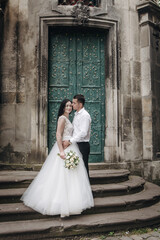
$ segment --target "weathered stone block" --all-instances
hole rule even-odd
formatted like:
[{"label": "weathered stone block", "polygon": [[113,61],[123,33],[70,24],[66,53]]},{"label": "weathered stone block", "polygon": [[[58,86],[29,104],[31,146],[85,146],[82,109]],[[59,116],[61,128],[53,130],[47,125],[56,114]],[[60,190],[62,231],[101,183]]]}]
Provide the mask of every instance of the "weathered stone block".
[{"label": "weathered stone block", "polygon": [[143,159],[146,160],[152,160],[152,145],[151,147],[143,146]]},{"label": "weathered stone block", "polygon": [[127,10],[129,9],[129,1],[121,0],[120,1],[116,1],[115,4],[116,2],[115,7],[119,9],[119,8]]},{"label": "weathered stone block", "polygon": [[[130,49],[133,60],[133,61],[137,61],[141,62],[140,47],[138,43],[138,45],[134,44],[133,46],[134,47]],[[138,35],[140,34],[138,33],[137,33]]]},{"label": "weathered stone block", "polygon": [[123,125],[128,128],[131,128],[131,119],[123,119]]},{"label": "weathered stone block", "polygon": [[129,142],[128,140],[128,142],[124,142],[124,157],[126,161],[130,160],[134,161],[133,160],[141,159],[142,157],[142,141],[140,140],[136,140],[138,141],[133,141]]},{"label": "weathered stone block", "polygon": [[141,133],[141,136],[142,138],[142,133],[141,130],[142,132],[142,122],[140,121],[141,122],[137,122],[133,121],[133,128],[137,128]]},{"label": "weathered stone block", "polygon": [[131,119],[131,108],[124,108],[123,111],[123,119],[127,120],[125,119]]},{"label": "weathered stone block", "polygon": [[[132,2],[132,4],[130,2],[130,10],[129,14],[130,22],[130,42],[132,45],[133,46],[138,46],[139,44],[139,19],[137,13],[135,12],[135,2]],[[131,9],[131,4],[133,7],[134,9]],[[134,50],[134,47],[133,48]],[[131,51],[132,53],[132,50]]]},{"label": "weathered stone block", "polygon": [[[8,129],[6,128],[2,130],[0,136],[1,149],[2,148],[4,148],[2,147],[8,145],[8,143],[14,144],[15,142],[15,128],[10,128]],[[0,159],[1,161],[1,157]]]},{"label": "weathered stone block", "polygon": [[16,105],[16,140],[20,141],[23,140],[27,140],[28,135],[30,131],[29,132],[31,122],[30,121],[30,113],[27,109],[25,104],[19,104],[21,105]]},{"label": "weathered stone block", "polygon": [[129,5],[130,9],[133,9],[131,10],[135,12],[135,7],[139,2],[139,0],[136,0],[132,1],[134,0],[129,0]]},{"label": "weathered stone block", "polygon": [[129,94],[131,93],[131,87],[130,72],[130,63],[125,61],[123,61],[123,63],[121,65],[122,70],[121,73],[121,77],[122,81],[121,85],[122,89],[122,93]]},{"label": "weathered stone block", "polygon": [[11,143],[15,141],[15,105],[11,104],[13,105],[6,104],[8,105],[1,105],[0,110],[0,132],[1,132],[0,136],[0,140],[1,146],[4,146],[8,144],[9,141]]},{"label": "weathered stone block", "polygon": [[1,81],[1,87],[0,85],[1,91],[8,92],[16,92],[16,83],[15,76],[11,77],[13,76],[10,76],[14,74],[9,74],[8,72],[6,73],[2,73],[2,76],[0,76],[2,80]]},{"label": "weathered stone block", "polygon": [[131,78],[132,84],[132,89],[131,87],[132,93],[139,95],[140,95],[141,91],[141,79],[138,77],[133,77]]},{"label": "weathered stone block", "polygon": [[155,180],[156,183],[156,180],[158,184],[159,183],[160,175],[159,168],[160,170],[160,161],[154,161],[150,162],[144,162],[144,168],[143,166],[144,172],[144,177],[151,180]]},{"label": "weathered stone block", "polygon": [[143,120],[143,128],[147,130],[151,130],[152,128],[152,118],[150,117],[144,117]]},{"label": "weathered stone block", "polygon": [[145,12],[141,13],[140,20],[140,24],[142,24],[149,20],[149,16],[148,12],[143,13]]},{"label": "weathered stone block", "polygon": [[16,95],[16,102],[19,103],[25,103],[26,97],[24,92],[17,92]]},{"label": "weathered stone block", "polygon": [[104,161],[107,162],[117,162],[118,152],[116,147],[104,147]]},{"label": "weathered stone block", "polygon": [[123,133],[122,138],[123,141],[132,140],[131,127],[126,127],[126,125],[123,129],[122,135]]},{"label": "weathered stone block", "polygon": [[140,77],[141,75],[141,63],[137,61],[132,61],[131,63],[130,61],[131,71],[131,76],[134,77]]},{"label": "weathered stone block", "polygon": [[17,91],[23,92],[24,90],[25,92],[25,77],[20,77],[17,81]]},{"label": "weathered stone block", "polygon": [[145,147],[152,147],[152,139],[148,139],[144,138],[143,142]]},{"label": "weathered stone block", "polygon": [[6,128],[7,129],[14,128],[15,130],[15,105],[0,105],[0,129],[3,130]]},{"label": "weathered stone block", "polygon": [[150,42],[150,35],[149,26],[147,25],[143,26],[141,29],[141,33],[140,44],[142,48],[145,47],[149,46]]},{"label": "weathered stone block", "polygon": [[151,140],[152,140],[152,131],[143,131],[143,135],[144,139]]},{"label": "weathered stone block", "polygon": [[117,138],[115,137],[116,135],[115,136],[116,129],[112,128],[106,128],[106,133],[105,146],[109,147],[113,147],[117,145]]},{"label": "weathered stone block", "polygon": [[130,109],[131,107],[131,96],[129,95],[123,95],[123,105],[124,109]]},{"label": "weathered stone block", "polygon": [[1,93],[1,103],[4,104],[12,104],[16,102],[16,93],[14,92],[5,92]]},{"label": "weathered stone block", "polygon": [[134,122],[141,122],[142,120],[142,114],[141,109],[133,108],[132,111],[132,118]]},{"label": "weathered stone block", "polygon": [[140,96],[132,96],[132,107],[133,109],[137,109],[142,110],[142,100]]},{"label": "weathered stone block", "polygon": [[151,94],[151,68],[149,60],[148,62],[146,61],[147,62],[143,62],[141,65],[141,72],[142,76],[141,74],[142,83],[141,88],[142,96],[147,96]]},{"label": "weathered stone block", "polygon": [[151,117],[152,115],[152,101],[151,97],[144,97],[146,98],[142,98],[142,111],[143,117]]},{"label": "weathered stone block", "polygon": [[133,133],[134,131],[134,137],[137,139],[142,139],[142,125],[143,124],[139,123],[135,122],[137,123],[133,123],[137,125],[138,124],[141,126],[137,127],[134,126]]},{"label": "weathered stone block", "polygon": [[141,48],[140,53],[141,51],[141,62],[150,61],[151,56],[150,55],[150,47],[148,46],[146,47]]}]

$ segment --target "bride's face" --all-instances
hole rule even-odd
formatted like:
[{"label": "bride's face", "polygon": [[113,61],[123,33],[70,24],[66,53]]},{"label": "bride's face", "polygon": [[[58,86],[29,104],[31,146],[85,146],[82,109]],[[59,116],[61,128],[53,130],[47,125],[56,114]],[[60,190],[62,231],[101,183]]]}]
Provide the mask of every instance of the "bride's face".
[{"label": "bride's face", "polygon": [[72,111],[72,103],[69,101],[68,101],[65,106],[64,113],[70,114]]}]

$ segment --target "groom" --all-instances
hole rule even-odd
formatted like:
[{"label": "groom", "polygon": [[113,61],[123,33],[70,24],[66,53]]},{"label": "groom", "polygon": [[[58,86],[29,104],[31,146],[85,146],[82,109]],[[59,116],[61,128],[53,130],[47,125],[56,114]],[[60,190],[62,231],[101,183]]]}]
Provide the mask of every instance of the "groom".
[{"label": "groom", "polygon": [[63,144],[64,148],[66,148],[71,144],[75,142],[77,142],[80,151],[83,157],[84,163],[89,177],[89,174],[88,161],[90,150],[90,144],[89,144],[91,129],[91,118],[88,112],[84,109],[85,100],[84,96],[80,94],[78,94],[73,97],[72,105],[74,110],[76,110],[75,115],[73,121],[73,135],[69,141],[64,141]]}]

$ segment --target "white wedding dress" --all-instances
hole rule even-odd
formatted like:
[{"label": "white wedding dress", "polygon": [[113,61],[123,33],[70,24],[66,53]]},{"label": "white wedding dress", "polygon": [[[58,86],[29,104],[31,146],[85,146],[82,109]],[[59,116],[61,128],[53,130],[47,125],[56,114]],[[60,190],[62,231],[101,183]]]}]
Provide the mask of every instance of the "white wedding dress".
[{"label": "white wedding dress", "polygon": [[[72,144],[64,151],[67,152],[73,150],[79,156],[80,160],[79,164],[76,169],[68,169],[64,167],[64,160],[58,156],[59,150],[58,146],[56,142],[38,174],[30,185],[24,193],[21,199],[25,204],[40,213],[46,215],[59,215],[59,214],[63,217],[76,214],[80,214],[85,209],[93,207],[94,205],[93,197],[87,173],[83,161],[82,156],[80,152],[77,144]],[[70,121],[63,115],[59,118],[65,118],[65,126],[63,136],[63,140],[68,140],[71,136],[73,131],[73,127]]]}]

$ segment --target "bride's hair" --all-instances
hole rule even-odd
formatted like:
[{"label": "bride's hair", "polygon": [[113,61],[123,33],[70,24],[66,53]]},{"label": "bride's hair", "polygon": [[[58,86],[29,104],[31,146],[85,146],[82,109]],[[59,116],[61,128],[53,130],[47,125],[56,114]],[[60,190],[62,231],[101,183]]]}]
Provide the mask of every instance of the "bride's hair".
[{"label": "bride's hair", "polygon": [[57,119],[57,121],[59,117],[64,114],[64,110],[67,102],[72,102],[68,99],[64,99],[61,103],[60,107],[59,108]]}]

